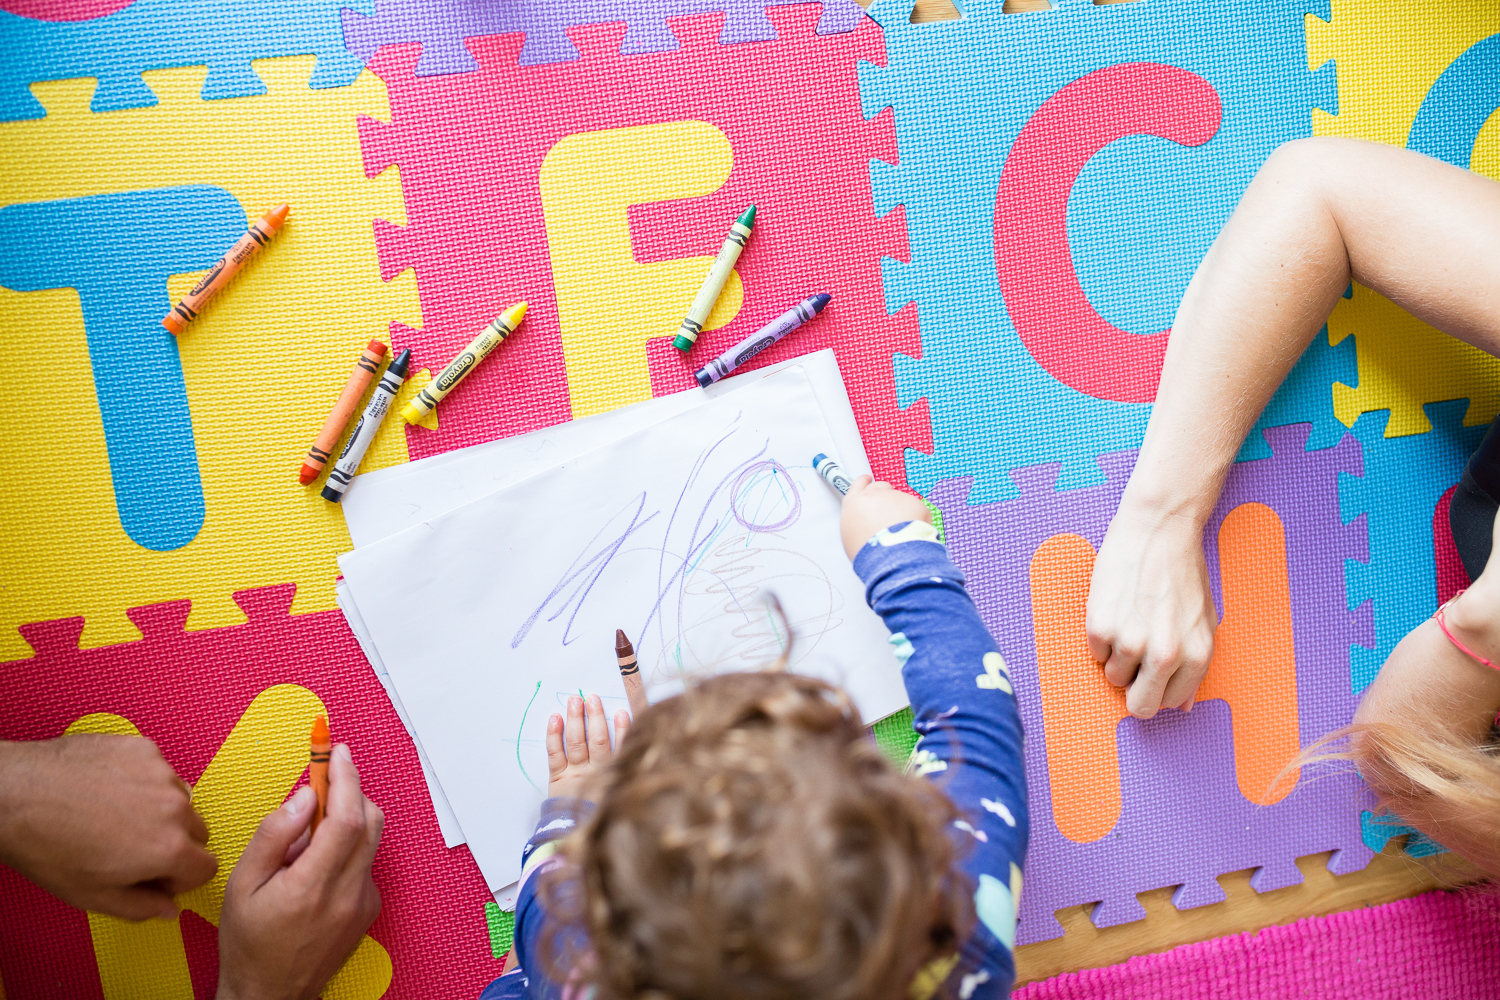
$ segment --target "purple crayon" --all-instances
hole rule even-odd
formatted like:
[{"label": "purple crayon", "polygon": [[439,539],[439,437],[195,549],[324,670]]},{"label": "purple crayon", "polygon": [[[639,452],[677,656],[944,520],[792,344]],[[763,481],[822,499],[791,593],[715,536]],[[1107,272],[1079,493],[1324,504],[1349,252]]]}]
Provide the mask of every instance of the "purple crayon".
[{"label": "purple crayon", "polygon": [[706,387],[726,377],[743,364],[822,312],[831,299],[829,293],[819,293],[801,301],[697,372],[695,377],[700,387]]}]

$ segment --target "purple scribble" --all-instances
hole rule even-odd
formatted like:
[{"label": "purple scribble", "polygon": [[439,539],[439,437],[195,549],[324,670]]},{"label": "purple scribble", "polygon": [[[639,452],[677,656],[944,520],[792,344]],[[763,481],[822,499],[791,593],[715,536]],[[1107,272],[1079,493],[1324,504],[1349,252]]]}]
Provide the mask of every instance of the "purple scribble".
[{"label": "purple scribble", "polygon": [[[569,638],[571,627],[596,582],[629,538],[657,516],[660,510],[641,518],[648,496],[643,492],[624,505],[590,540],[583,552],[573,562],[545,599],[520,627],[511,642],[511,649],[518,648],[542,614],[564,590],[577,581],[577,585],[546,620],[552,622],[571,609],[561,642],[565,646],[578,637]],[[633,504],[635,510],[623,532],[610,538],[602,547],[590,554],[599,538],[629,510]]]},{"label": "purple scribble", "polygon": [[[796,522],[800,516],[802,508],[802,499],[796,485],[785,468],[773,459],[768,459],[746,467],[737,477],[730,491],[731,511],[736,521],[750,532],[775,532],[784,530]],[[785,518],[774,523],[762,525],[746,519],[740,508],[743,494],[757,479],[768,471],[784,489],[789,489],[793,508]]]}]

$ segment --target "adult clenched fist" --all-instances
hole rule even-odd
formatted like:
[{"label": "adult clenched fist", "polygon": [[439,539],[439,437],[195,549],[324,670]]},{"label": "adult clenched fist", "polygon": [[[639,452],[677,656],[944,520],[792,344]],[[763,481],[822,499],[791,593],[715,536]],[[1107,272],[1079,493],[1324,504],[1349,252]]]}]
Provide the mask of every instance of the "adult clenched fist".
[{"label": "adult clenched fist", "polygon": [[0,861],[74,907],[130,919],[176,916],[173,896],[205,884],[217,871],[217,860],[205,847],[209,833],[201,816],[192,807],[190,790],[148,738],[121,735],[78,734],[47,741],[0,743]]}]

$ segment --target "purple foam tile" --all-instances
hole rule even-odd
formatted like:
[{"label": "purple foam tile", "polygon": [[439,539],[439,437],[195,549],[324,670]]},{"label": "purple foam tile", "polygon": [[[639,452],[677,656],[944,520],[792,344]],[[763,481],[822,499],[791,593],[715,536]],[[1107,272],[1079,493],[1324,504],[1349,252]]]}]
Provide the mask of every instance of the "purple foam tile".
[{"label": "purple foam tile", "polygon": [[[1030,594],[1030,559],[1043,542],[1060,533],[1079,534],[1097,549],[1117,505],[1135,456],[1124,451],[1096,459],[1107,480],[1096,487],[1054,492],[1060,464],[1016,470],[1009,475],[1021,496],[997,504],[968,505],[969,478],[939,482],[930,498],[941,510],[950,554],[967,575],[969,591],[1011,667],[1026,731],[1026,769],[1033,822],[1017,944],[1045,940],[1063,933],[1053,914],[1060,908],[1098,902],[1091,916],[1102,927],[1144,918],[1136,893],[1168,886],[1178,887],[1172,901],[1182,909],[1223,900],[1216,877],[1229,872],[1257,868],[1251,884],[1260,892],[1302,881],[1295,858],[1334,850],[1330,871],[1361,869],[1372,855],[1360,838],[1359,814],[1374,798],[1348,769],[1306,769],[1297,788],[1277,804],[1262,807],[1243,798],[1236,780],[1230,705],[1220,700],[1200,702],[1191,713],[1167,711],[1148,721],[1124,718],[1115,730],[1121,770],[1122,809],[1115,827],[1098,840],[1082,845],[1064,837],[1053,820]],[[1351,436],[1330,450],[1304,451],[1310,426],[1296,425],[1267,431],[1272,457],[1234,465],[1204,538],[1215,601],[1221,609],[1217,536],[1225,515],[1244,502],[1261,502],[1277,512],[1285,532],[1299,703],[1299,736],[1304,746],[1349,721],[1357,701],[1349,681],[1349,643],[1367,636],[1366,615],[1347,610],[1344,585],[1344,561],[1368,556],[1363,525],[1343,525],[1339,515],[1339,474],[1362,475],[1362,446]]]},{"label": "purple foam tile", "polygon": [[[524,66],[570,61],[580,56],[566,33],[571,26],[623,21],[628,27],[619,51],[627,55],[676,50],[679,43],[668,23],[669,18],[714,12],[726,15],[719,42],[728,44],[776,39],[776,31],[765,8],[806,0],[377,0],[374,17],[347,9],[342,12],[345,47],[361,60],[368,60],[382,44],[421,42],[423,50],[415,71],[419,77],[473,72],[479,66],[464,44],[465,38],[518,32],[527,35],[518,61]],[[854,0],[824,0],[816,31],[820,35],[843,33],[856,28],[865,12]]]}]

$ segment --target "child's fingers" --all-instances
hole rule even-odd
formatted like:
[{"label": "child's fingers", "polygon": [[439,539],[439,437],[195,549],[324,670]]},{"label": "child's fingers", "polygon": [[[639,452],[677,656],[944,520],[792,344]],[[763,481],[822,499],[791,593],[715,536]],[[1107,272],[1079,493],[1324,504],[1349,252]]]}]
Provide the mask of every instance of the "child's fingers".
[{"label": "child's fingers", "polygon": [[852,499],[869,487],[873,481],[873,477],[869,475],[859,475],[852,483],[846,495],[846,499]]},{"label": "child's fingers", "polygon": [[564,741],[568,762],[574,765],[588,764],[589,759],[583,698],[571,695],[568,700],[564,731]]},{"label": "child's fingers", "polygon": [[590,758],[608,758],[610,754],[610,744],[606,713],[602,705],[602,701],[597,694],[591,694],[586,705],[586,721],[587,735],[590,746]]},{"label": "child's fingers", "polygon": [[549,774],[549,780],[556,780],[566,769],[568,762],[563,743],[564,724],[561,715],[554,714],[549,717],[546,732],[546,746]]},{"label": "child's fingers", "polygon": [[622,709],[617,711],[614,718],[615,726],[615,748],[619,747],[625,738],[632,725],[632,717],[628,711]]}]

